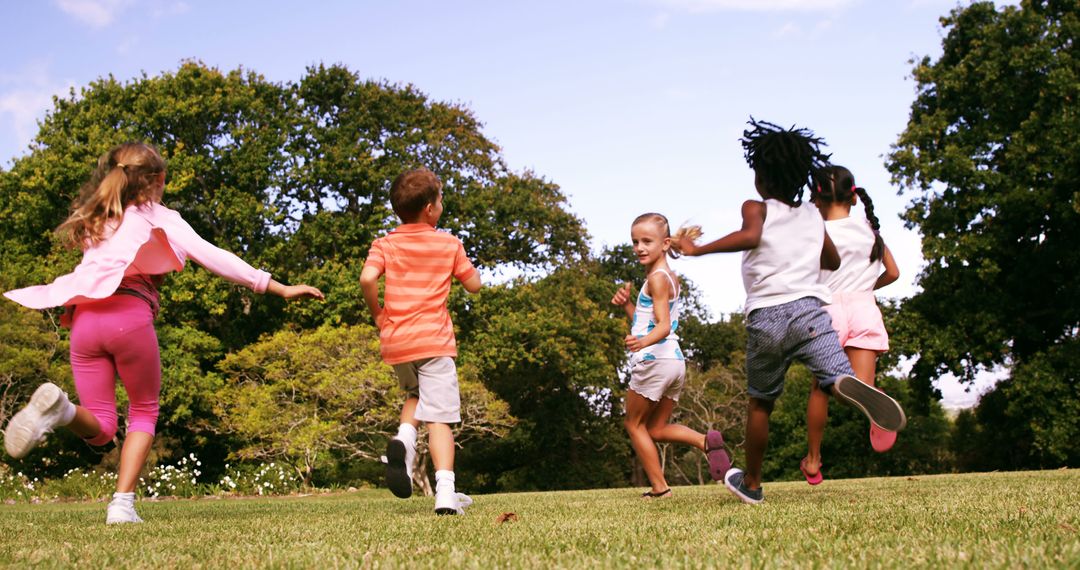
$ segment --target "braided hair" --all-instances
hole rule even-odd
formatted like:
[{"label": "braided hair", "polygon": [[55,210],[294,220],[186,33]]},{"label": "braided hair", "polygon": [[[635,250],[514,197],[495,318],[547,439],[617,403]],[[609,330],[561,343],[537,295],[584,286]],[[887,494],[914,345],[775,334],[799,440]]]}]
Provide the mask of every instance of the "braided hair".
[{"label": "braided hair", "polygon": [[757,181],[767,195],[790,204],[798,205],[802,202],[803,187],[812,186],[814,170],[827,166],[831,154],[824,154],[821,149],[825,142],[808,129],[791,127],[786,129],[765,121],[757,121],[751,116],[749,124],[752,128],[744,131],[741,141],[747,163],[755,172]]},{"label": "braided hair", "polygon": [[850,202],[853,195],[857,195],[864,205],[865,214],[874,232],[875,240],[870,255],[871,262],[881,259],[884,253],[884,243],[879,232],[880,227],[879,221],[874,212],[874,207],[868,193],[864,188],[856,186],[853,175],[847,168],[840,166],[828,166],[814,171],[814,179],[815,183],[811,190],[812,200],[828,203]]}]

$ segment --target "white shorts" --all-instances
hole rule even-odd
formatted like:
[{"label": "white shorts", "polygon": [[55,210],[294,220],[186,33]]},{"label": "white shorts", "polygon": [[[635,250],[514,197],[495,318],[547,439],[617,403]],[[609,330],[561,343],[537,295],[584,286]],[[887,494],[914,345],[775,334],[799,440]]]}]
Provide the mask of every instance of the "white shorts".
[{"label": "white shorts", "polygon": [[668,398],[674,401],[678,400],[685,383],[685,361],[674,359],[658,359],[656,360],[638,361],[632,365],[629,388],[647,399],[658,402],[663,398]]},{"label": "white shorts", "polygon": [[400,387],[410,396],[418,396],[419,400],[414,417],[421,422],[456,423],[461,421],[460,412],[460,398],[458,381],[454,359],[450,357],[433,357],[392,366],[398,378]]}]

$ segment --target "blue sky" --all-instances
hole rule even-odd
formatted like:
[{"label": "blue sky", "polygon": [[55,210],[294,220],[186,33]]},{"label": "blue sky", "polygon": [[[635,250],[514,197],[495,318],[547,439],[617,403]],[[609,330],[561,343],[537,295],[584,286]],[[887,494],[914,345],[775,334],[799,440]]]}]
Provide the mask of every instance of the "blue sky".
[{"label": "blue sky", "polygon": [[[596,247],[629,241],[629,221],[644,211],[660,211],[676,225],[687,220],[703,226],[708,240],[740,227],[739,204],[756,195],[738,140],[749,116],[812,128],[828,142],[835,162],[849,167],[874,200],[884,236],[901,267],[902,280],[880,292],[887,297],[911,296],[921,263],[918,234],[904,228],[898,217],[910,198],[895,195],[883,159],[905,126],[914,92],[909,59],[940,54],[942,34],[938,19],[956,5],[955,0],[665,0],[317,2],[162,0],[55,0],[38,2],[4,2],[0,7],[4,29],[0,67],[0,163],[5,165],[25,151],[53,96],[110,74],[121,80],[175,69],[183,59],[196,59],[225,70],[242,66],[275,81],[298,80],[312,63],[342,63],[366,77],[413,84],[436,100],[460,102],[473,110],[514,170],[529,169],[559,184],[569,197],[571,209],[585,220]],[[674,268],[697,282],[715,315],[738,310],[745,299],[739,272],[740,255],[730,254],[674,261]],[[976,395],[943,385],[948,405],[970,405]]]}]

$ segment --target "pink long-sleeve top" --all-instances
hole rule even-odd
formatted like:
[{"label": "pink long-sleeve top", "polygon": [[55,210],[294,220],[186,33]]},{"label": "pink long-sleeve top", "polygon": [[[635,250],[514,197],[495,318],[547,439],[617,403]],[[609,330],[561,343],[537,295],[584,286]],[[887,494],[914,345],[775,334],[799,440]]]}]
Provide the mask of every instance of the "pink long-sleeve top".
[{"label": "pink long-sleeve top", "polygon": [[122,221],[110,236],[84,251],[82,260],[71,273],[59,277],[49,284],[29,287],[5,292],[6,297],[29,308],[40,309],[91,302],[112,296],[127,276],[162,274],[182,270],[188,258],[222,278],[247,287],[258,293],[265,292],[271,277],[269,273],[254,268],[235,255],[215,246],[198,235],[178,212],[157,203],[126,207]]}]

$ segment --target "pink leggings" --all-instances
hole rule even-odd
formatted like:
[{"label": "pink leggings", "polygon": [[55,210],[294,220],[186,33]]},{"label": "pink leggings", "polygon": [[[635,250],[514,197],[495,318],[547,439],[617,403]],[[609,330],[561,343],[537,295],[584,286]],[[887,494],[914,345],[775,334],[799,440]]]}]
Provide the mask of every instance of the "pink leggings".
[{"label": "pink leggings", "polygon": [[92,445],[103,445],[112,440],[118,427],[115,393],[115,377],[119,375],[127,393],[129,401],[127,432],[144,432],[154,435],[159,411],[159,397],[161,382],[160,354],[150,306],[146,301],[130,295],[117,294],[101,301],[76,306],[71,329],[70,361],[80,405],[88,409],[100,423],[102,430],[100,434],[87,440]]}]

